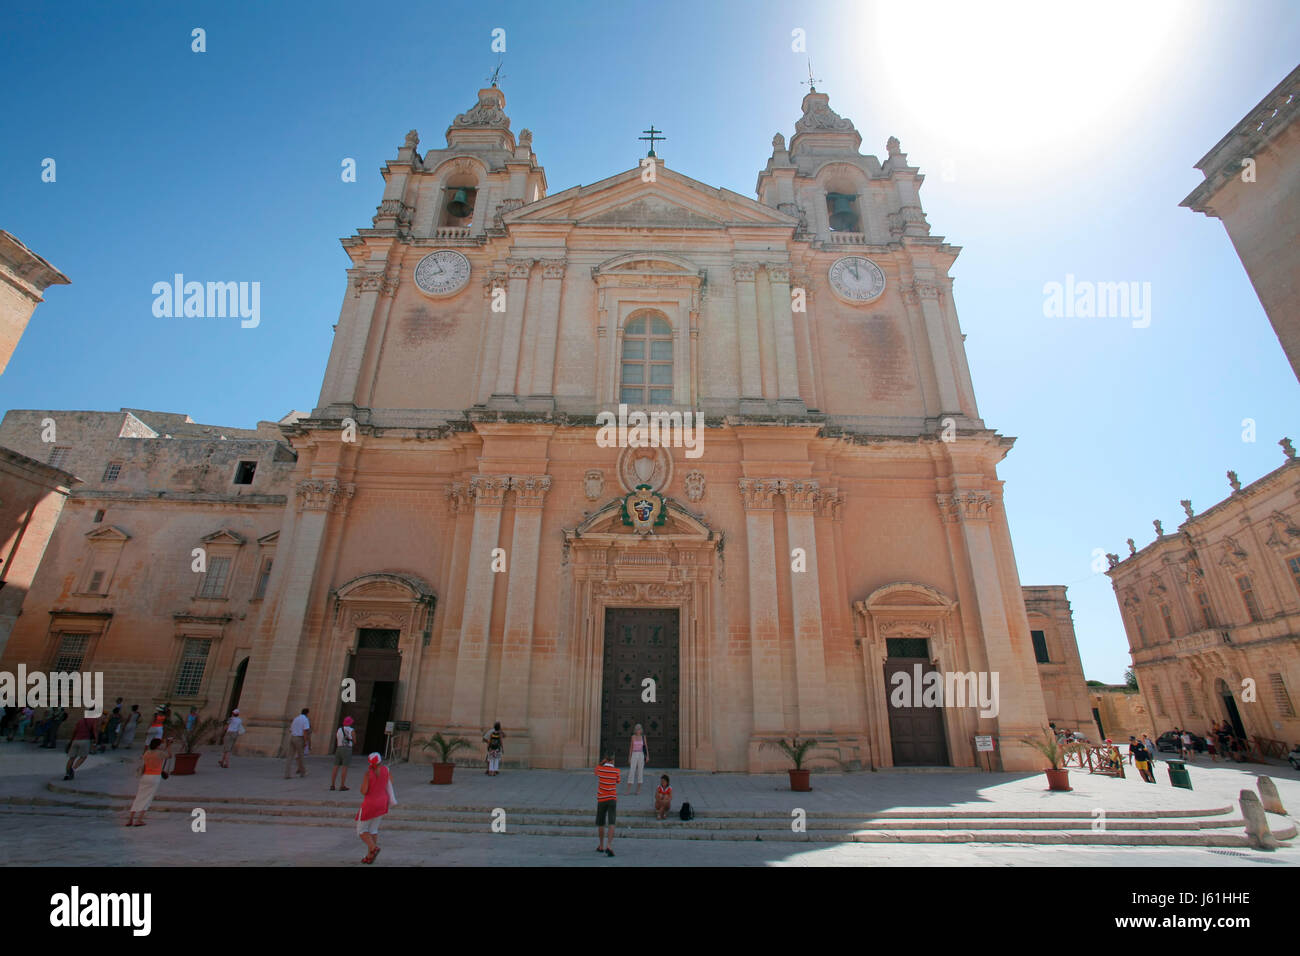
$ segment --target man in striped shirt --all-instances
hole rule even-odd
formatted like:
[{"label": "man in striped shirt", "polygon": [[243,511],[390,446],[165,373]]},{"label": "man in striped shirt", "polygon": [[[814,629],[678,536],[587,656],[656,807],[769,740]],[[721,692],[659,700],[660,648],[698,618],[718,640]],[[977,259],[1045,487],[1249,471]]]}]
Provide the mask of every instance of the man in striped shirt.
[{"label": "man in striped shirt", "polygon": [[596,851],[611,857],[615,856],[612,849],[617,805],[617,788],[622,775],[614,763],[614,755],[608,752],[594,771],[598,779],[596,825],[599,845]]}]

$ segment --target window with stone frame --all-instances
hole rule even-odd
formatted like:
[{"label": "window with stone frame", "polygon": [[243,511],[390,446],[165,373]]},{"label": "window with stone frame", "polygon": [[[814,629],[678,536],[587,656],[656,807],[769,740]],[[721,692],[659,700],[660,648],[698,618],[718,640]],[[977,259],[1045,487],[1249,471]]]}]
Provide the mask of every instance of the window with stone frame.
[{"label": "window with stone frame", "polygon": [[1169,606],[1165,604],[1160,604],[1159,609],[1163,624],[1167,637],[1172,641],[1176,635],[1171,613]]},{"label": "window with stone frame", "polygon": [[82,670],[90,643],[90,635],[83,633],[65,633],[59,633],[59,641],[51,670],[56,673],[69,673]]},{"label": "window with stone frame", "polygon": [[109,462],[105,469],[101,479],[103,483],[113,483],[118,479],[123,463],[119,461]]},{"label": "window with stone frame", "polygon": [[1155,702],[1157,715],[1162,716],[1167,716],[1167,712],[1163,696],[1160,687],[1153,681],[1151,684],[1152,695]]},{"label": "window with stone frame", "polygon": [[87,589],[87,593],[101,595],[104,593],[102,589],[104,582],[105,572],[101,570],[96,570],[92,572]]},{"label": "window with stone frame", "polygon": [[1298,591],[1300,591],[1300,555],[1296,555],[1287,559],[1286,563],[1294,584],[1296,585]]},{"label": "window with stone frame", "polygon": [[212,556],[207,559],[207,569],[205,573],[199,590],[198,597],[206,599],[218,599],[225,598],[231,563],[231,557]]},{"label": "window with stone frame", "polygon": [[1281,673],[1270,673],[1269,678],[1270,684],[1276,706],[1280,715],[1286,717],[1295,717],[1296,713]]},{"label": "window with stone frame", "polygon": [[1051,663],[1050,659],[1044,630],[1031,630],[1031,637],[1037,663]]},{"label": "window with stone frame", "polygon": [[668,405],[673,404],[673,342],[671,325],[663,316],[650,313],[638,313],[630,318],[625,324],[621,360],[620,389],[620,403],[637,406]]},{"label": "window with stone frame", "polygon": [[62,469],[71,450],[70,446],[56,446],[52,451],[47,463],[52,467]]},{"label": "window with stone frame", "polygon": [[1199,589],[1195,592],[1197,603],[1202,619],[1205,628],[1210,629],[1217,627],[1216,621],[1213,613],[1208,593],[1203,589]]},{"label": "window with stone frame", "polygon": [[1199,716],[1195,698],[1190,683],[1182,682],[1182,688],[1184,699],[1184,704],[1189,716]]},{"label": "window with stone frame", "polygon": [[1249,617],[1250,621],[1255,622],[1262,620],[1262,615],[1249,575],[1240,575],[1236,581]]},{"label": "window with stone frame", "polygon": [[1141,646],[1145,647],[1147,644],[1147,637],[1144,625],[1143,617],[1141,613],[1134,613],[1134,620],[1139,637]]},{"label": "window with stone frame", "polygon": [[212,643],[212,638],[203,638],[185,637],[181,658],[173,693],[180,697],[195,697],[199,694]]}]

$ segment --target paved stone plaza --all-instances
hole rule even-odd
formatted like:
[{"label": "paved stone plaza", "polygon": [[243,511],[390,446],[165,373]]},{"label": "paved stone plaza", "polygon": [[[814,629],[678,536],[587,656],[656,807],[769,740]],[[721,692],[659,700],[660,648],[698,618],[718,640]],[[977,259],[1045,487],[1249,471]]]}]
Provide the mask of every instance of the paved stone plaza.
[{"label": "paved stone plaza", "polygon": [[[1194,792],[1170,787],[1162,765],[1159,785],[1072,773],[1073,793],[1048,794],[1041,774],[984,774],[954,771],[815,774],[813,793],[791,794],[783,776],[673,772],[675,806],[688,799],[705,820],[746,813],[773,828],[764,840],[706,831],[690,839],[662,839],[662,829],[683,827],[675,816],[660,824],[651,818],[652,786],[636,797],[620,796],[615,859],[598,858],[584,819],[573,816],[563,835],[533,835],[520,823],[529,813],[584,814],[593,807],[594,782],[590,772],[516,771],[489,778],[475,768],[461,766],[451,787],[430,787],[428,764],[397,764],[393,782],[400,803],[384,822],[382,862],[387,865],[483,865],[612,866],[669,865],[1206,866],[1297,865],[1300,853],[1295,841],[1274,852],[1207,846],[1060,846],[1012,842],[923,844],[903,843],[792,842],[782,820],[794,808],[804,809],[810,821],[903,810],[1027,814],[1048,810],[1080,812],[1183,811],[1236,807],[1238,793],[1267,768],[1293,818],[1300,803],[1300,775],[1285,766],[1211,764],[1204,761],[1190,765]],[[329,758],[309,758],[309,776],[284,781],[282,760],[237,757],[230,771],[216,767],[215,753],[203,756],[197,775],[166,780],[145,828],[123,828],[126,798],[134,792],[133,761],[118,755],[92,756],[71,783],[62,782],[63,755],[12,744],[0,745],[0,860],[9,865],[333,865],[358,863],[363,851],[349,820],[359,802],[360,764],[354,767],[348,792],[329,792]],[[460,832],[445,832],[418,819],[462,819]],[[190,814],[197,806],[209,814],[206,833],[193,833]],[[491,832],[491,809],[506,810],[506,833]],[[247,815],[240,820],[222,809],[242,804]]]}]

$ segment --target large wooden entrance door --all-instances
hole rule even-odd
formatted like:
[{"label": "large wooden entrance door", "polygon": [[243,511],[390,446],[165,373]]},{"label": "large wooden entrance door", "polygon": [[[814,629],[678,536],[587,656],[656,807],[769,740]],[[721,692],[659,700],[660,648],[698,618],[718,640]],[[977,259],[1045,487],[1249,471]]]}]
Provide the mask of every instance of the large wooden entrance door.
[{"label": "large wooden entrance door", "polygon": [[[891,657],[885,661],[884,671],[893,759],[894,766],[943,766],[948,764],[943,712],[942,707],[914,706],[921,689],[916,687],[918,670],[921,677],[936,670],[927,657]],[[893,675],[903,671],[908,679],[901,686],[908,691],[901,703],[905,706],[894,706],[894,696],[898,687],[893,680]]]},{"label": "large wooden entrance door", "polygon": [[[358,647],[350,662],[348,676],[356,680],[356,701],[343,703],[339,721],[348,715],[354,718],[354,753],[384,752],[385,724],[392,719],[401,665],[401,657],[398,648],[399,631],[387,629],[361,629],[358,636]],[[328,753],[334,750],[336,726],[328,729]]]},{"label": "large wooden entrance door", "polygon": [[[630,740],[635,724],[642,724],[650,753],[650,764],[657,772],[679,765],[679,612],[675,609],[610,608],[606,610],[600,748],[601,753],[613,751],[618,765],[626,766],[629,759]],[[643,701],[645,677],[654,679],[655,701]]]}]

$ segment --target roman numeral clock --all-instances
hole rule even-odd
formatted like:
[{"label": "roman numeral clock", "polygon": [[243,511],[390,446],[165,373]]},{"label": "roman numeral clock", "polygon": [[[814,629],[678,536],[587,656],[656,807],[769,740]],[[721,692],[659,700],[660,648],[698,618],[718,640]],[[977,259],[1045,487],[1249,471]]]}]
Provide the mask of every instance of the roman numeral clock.
[{"label": "roman numeral clock", "polygon": [[438,297],[450,296],[461,290],[467,284],[470,274],[470,264],[468,259],[460,253],[453,250],[438,250],[427,255],[415,266],[414,281],[418,288],[427,295]]},{"label": "roman numeral clock", "polygon": [[838,259],[830,268],[828,275],[833,292],[842,299],[850,303],[861,304],[875,300],[883,293],[885,286],[885,275],[878,265],[869,259],[859,256],[849,256]]}]

